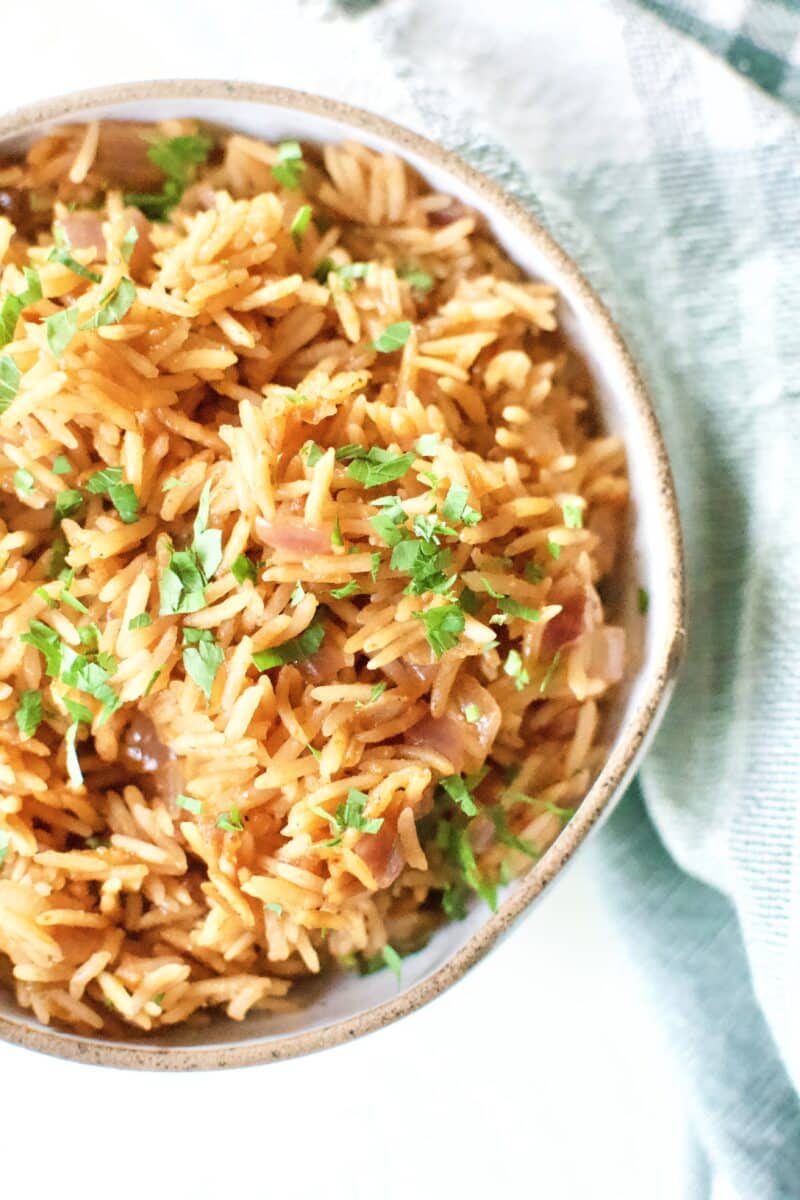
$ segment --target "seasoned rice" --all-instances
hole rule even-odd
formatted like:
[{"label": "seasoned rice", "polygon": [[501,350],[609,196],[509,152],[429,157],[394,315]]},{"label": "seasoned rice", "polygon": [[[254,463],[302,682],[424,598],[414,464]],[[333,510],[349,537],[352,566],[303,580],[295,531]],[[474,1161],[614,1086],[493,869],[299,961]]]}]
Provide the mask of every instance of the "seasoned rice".
[{"label": "seasoned rice", "polygon": [[434,192],[400,160],[349,142],[319,149],[200,131],[192,121],[64,127],[33,143],[24,161],[0,163],[0,947],[19,1003],[42,1020],[111,1036],[158,1030],[221,1008],[232,1018],[291,1007],[295,980],[334,968],[392,967],[473,903],[496,904],[498,888],[529,867],[571,818],[603,760],[602,706],[624,669],[623,631],[606,622],[598,587],[612,572],[629,493],[622,444],[596,427],[589,376],[557,328],[557,298],[549,284],[524,279],[462,202]]}]

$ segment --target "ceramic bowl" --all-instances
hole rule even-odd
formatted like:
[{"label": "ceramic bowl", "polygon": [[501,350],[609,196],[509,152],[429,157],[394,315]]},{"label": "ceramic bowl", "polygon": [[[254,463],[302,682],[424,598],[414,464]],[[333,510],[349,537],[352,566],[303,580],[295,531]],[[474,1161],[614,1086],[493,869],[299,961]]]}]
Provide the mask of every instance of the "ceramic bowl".
[{"label": "ceramic bowl", "polygon": [[[91,1063],[140,1068],[177,1069],[207,1068],[275,1061],[327,1047],[369,1033],[419,1008],[455,982],[502,937],[564,868],[591,830],[619,798],[666,706],[683,642],[683,575],[679,521],[671,475],[661,435],[639,375],[612,320],[571,261],[531,215],[488,180],[427,139],[366,112],[311,95],[260,85],[203,81],[169,81],[112,86],[31,105],[0,120],[0,158],[19,151],[53,125],[69,121],[190,117],[274,141],[293,139],[322,143],[351,139],[403,156],[436,189],[454,195],[484,215],[498,242],[526,274],[554,283],[560,293],[561,324],[586,360],[594,380],[602,422],[626,443],[632,498],[626,551],[612,601],[615,620],[626,627],[633,654],[628,678],[619,689],[606,723],[610,747],[606,762],[577,813],[535,867],[506,889],[497,913],[478,903],[465,920],[443,927],[423,950],[404,960],[401,986],[388,971],[365,977],[338,974],[306,984],[303,1009],[289,1015],[255,1014],[240,1024],[219,1016],[207,1027],[178,1029],[142,1039],[113,1042],[40,1025],[29,1012],[18,1010],[8,992],[0,992],[0,1037],[33,1049]],[[651,601],[645,619],[635,610],[638,586],[646,588]]]}]

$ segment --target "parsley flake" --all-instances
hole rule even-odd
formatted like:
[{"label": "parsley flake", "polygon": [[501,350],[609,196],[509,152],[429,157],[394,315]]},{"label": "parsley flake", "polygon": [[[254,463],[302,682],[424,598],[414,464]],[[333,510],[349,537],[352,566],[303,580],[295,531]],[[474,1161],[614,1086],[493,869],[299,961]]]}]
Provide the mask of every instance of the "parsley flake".
[{"label": "parsley flake", "polygon": [[54,460],[51,469],[54,474],[61,476],[69,473],[73,469],[68,459],[63,455],[58,455]]},{"label": "parsley flake", "polygon": [[516,689],[520,691],[530,683],[530,678],[529,673],[524,666],[522,659],[518,651],[511,649],[508,654],[503,667],[504,673],[514,680]]},{"label": "parsley flake", "polygon": [[399,278],[404,279],[412,289],[421,293],[425,294],[431,290],[434,284],[434,279],[428,272],[421,269],[403,269],[398,271]]},{"label": "parsley flake", "polygon": [[452,775],[440,779],[440,785],[445,792],[464,814],[469,817],[477,815],[478,810],[467,784],[461,775]]},{"label": "parsley flake", "polygon": [[336,599],[342,599],[358,592],[359,588],[358,582],[354,579],[352,579],[345,585],[331,591],[331,596]]},{"label": "parsley flake", "polygon": [[12,358],[8,355],[0,357],[0,413],[5,412],[15,397],[17,393],[21,377],[21,373]]},{"label": "parsley flake", "polygon": [[[198,642],[183,649],[182,658],[186,672],[204,693],[210,702],[213,685],[218,671],[224,660],[224,650],[210,637],[193,638],[189,636],[188,641]],[[210,631],[194,631],[186,630],[184,634],[197,633],[207,633]]]},{"label": "parsley flake", "polygon": [[640,586],[637,590],[637,608],[640,615],[646,615],[649,609],[650,600],[648,591],[644,587]]},{"label": "parsley flake", "polygon": [[583,512],[582,505],[575,501],[565,501],[562,505],[562,511],[566,527],[572,529],[579,529],[583,527]]},{"label": "parsley flake", "polygon": [[122,483],[122,467],[106,467],[95,473],[87,480],[86,487],[89,493],[108,496],[124,523],[131,524],[138,520],[139,514],[138,498],[132,485]]},{"label": "parsley flake", "polygon": [[205,162],[213,145],[212,139],[203,134],[193,134],[160,140],[149,147],[147,152],[149,160],[163,171],[165,179],[161,192],[147,193],[129,193],[125,195],[125,203],[137,207],[151,220],[164,221],[173,207],[179,202],[185,190],[195,177],[197,166]]},{"label": "parsley flake", "polygon": [[131,308],[136,298],[136,286],[129,278],[123,277],[115,288],[106,293],[101,299],[100,305],[94,315],[81,326],[81,330],[94,329],[109,325],[118,324]]},{"label": "parsley flake", "polygon": [[216,827],[228,832],[244,832],[244,825],[240,811],[237,805],[233,805],[229,812],[222,813],[217,819],[216,823]]},{"label": "parsley flake", "polygon": [[100,283],[101,275],[88,269],[75,259],[69,252],[69,242],[61,225],[57,224],[54,229],[54,239],[55,243],[47,258],[48,262],[56,262],[66,267],[75,274],[94,283]]},{"label": "parsley flake", "polygon": [[290,232],[296,247],[299,247],[302,242],[303,237],[309,226],[312,214],[311,205],[305,204],[299,208],[292,221],[290,227]]},{"label": "parsley flake", "polygon": [[469,497],[468,489],[453,485],[449,489],[441,510],[443,518],[447,521],[460,522],[468,526],[476,525],[481,519],[480,513],[470,507],[467,502]]},{"label": "parsley flake", "polygon": [[22,494],[29,494],[34,490],[35,484],[35,480],[33,474],[25,468],[19,468],[14,473],[13,480],[15,488]]},{"label": "parsley flake", "polygon": [[203,802],[197,799],[184,794],[180,794],[174,799],[177,806],[195,815],[200,815],[203,810]]},{"label": "parsley flake", "polygon": [[153,625],[152,618],[148,612],[142,612],[128,621],[128,630],[133,631]]},{"label": "parsley flake", "polygon": [[46,318],[45,325],[47,343],[54,357],[60,358],[70,343],[78,328],[78,309],[70,308],[61,310]]},{"label": "parsley flake", "polygon": [[478,705],[474,703],[469,703],[464,710],[464,716],[468,723],[473,724],[477,723],[481,717],[481,711]]}]

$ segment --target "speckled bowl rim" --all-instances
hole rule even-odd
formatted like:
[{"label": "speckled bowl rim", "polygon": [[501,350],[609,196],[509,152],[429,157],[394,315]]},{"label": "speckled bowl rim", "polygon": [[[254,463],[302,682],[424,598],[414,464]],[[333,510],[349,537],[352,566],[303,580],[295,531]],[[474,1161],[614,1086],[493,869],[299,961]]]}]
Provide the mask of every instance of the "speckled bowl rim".
[{"label": "speckled bowl rim", "polygon": [[572,261],[532,215],[493,182],[452,154],[415,132],[369,112],[331,99],[270,85],[214,80],[158,80],[102,86],[36,102],[0,117],[0,138],[22,135],[40,122],[65,120],[84,109],[141,101],[186,99],[254,102],[343,122],[355,130],[380,137],[446,171],[480,194],[494,211],[500,212],[568,279],[588,319],[603,340],[603,357],[611,359],[629,402],[638,412],[664,506],[666,536],[665,613],[663,642],[651,650],[653,681],[637,708],[621,726],[605,766],[577,813],[547,852],[504,903],[441,967],[396,997],[349,1018],[278,1038],[262,1037],[236,1043],[181,1046],[148,1045],[106,1041],[38,1025],[33,1018],[0,1016],[0,1038],[33,1050],[81,1062],[125,1068],[183,1070],[252,1065],[286,1059],[331,1047],[374,1031],[423,1006],[459,980],[490,948],[564,867],[600,818],[607,814],[633,768],[645,741],[665,709],[684,645],[684,573],[681,530],[673,480],[663,439],[638,369],[607,310]]}]

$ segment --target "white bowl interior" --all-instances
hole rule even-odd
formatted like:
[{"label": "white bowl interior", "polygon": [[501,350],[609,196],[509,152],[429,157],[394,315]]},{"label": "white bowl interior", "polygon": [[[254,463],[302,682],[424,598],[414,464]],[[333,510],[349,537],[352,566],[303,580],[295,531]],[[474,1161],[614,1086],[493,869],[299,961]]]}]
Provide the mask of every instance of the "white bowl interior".
[{"label": "white bowl interior", "polygon": [[[119,119],[159,120],[172,117],[191,117],[274,141],[293,138],[320,143],[356,139],[378,150],[396,152],[410,162],[430,184],[483,213],[498,242],[527,274],[555,284],[562,298],[560,320],[593,374],[604,427],[625,439],[633,498],[628,547],[615,588],[615,619],[626,627],[635,654],[635,673],[619,695],[607,726],[611,736],[642,708],[663,668],[663,647],[670,641],[670,612],[665,585],[670,533],[647,419],[636,405],[620,356],[610,351],[608,333],[567,272],[521,231],[505,213],[462,178],[387,137],[356,128],[339,119],[259,101],[242,99],[173,97],[136,100],[73,111],[64,119],[31,128],[23,137],[0,140],[0,153],[23,150],[28,142],[62,120]],[[370,1008],[397,999],[399,987],[390,972],[385,971],[363,978],[342,973],[305,985],[308,1003],[301,1011],[287,1015],[253,1014],[242,1025],[219,1017],[209,1027],[179,1029],[125,1044],[141,1048],[172,1046],[222,1046],[255,1041],[271,1043],[290,1035],[352,1020]],[[401,991],[405,992],[453,958],[491,914],[485,906],[477,903],[464,921],[442,927],[423,950],[404,960]],[[0,1013],[8,1020],[29,1026],[32,1014],[19,1012],[5,989],[0,990]],[[647,588],[651,606],[644,623],[636,611],[636,586]]]}]

